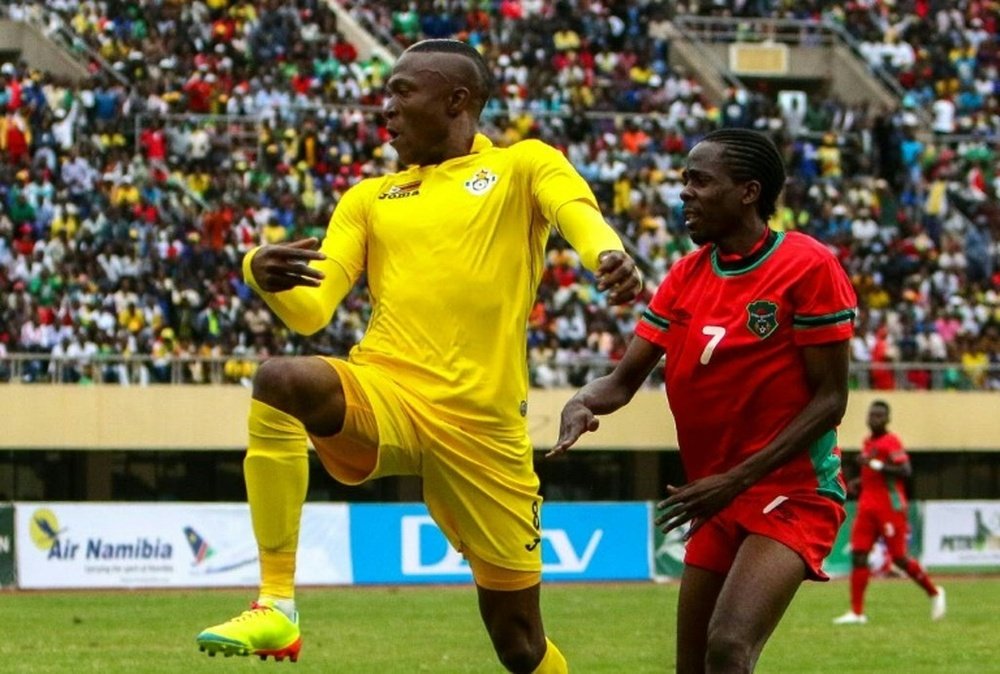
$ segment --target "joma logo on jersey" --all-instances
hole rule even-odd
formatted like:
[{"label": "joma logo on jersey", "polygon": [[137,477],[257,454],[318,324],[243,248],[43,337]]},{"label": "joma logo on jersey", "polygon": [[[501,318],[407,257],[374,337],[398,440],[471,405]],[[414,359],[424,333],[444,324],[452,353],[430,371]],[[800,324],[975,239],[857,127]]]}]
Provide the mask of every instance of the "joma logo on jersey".
[{"label": "joma logo on jersey", "polygon": [[746,308],[748,313],[748,317],[747,326],[750,331],[761,339],[769,337],[778,327],[777,313],[778,307],[776,303],[764,300],[758,300],[748,304]]},{"label": "joma logo on jersey", "polygon": [[393,185],[388,191],[384,192],[378,196],[378,200],[391,199],[397,199],[415,196],[419,196],[419,187],[422,182],[418,180],[399,185]]},{"label": "joma logo on jersey", "polygon": [[497,181],[497,176],[487,169],[481,169],[470,179],[464,183],[465,188],[474,196],[480,196],[486,193]]}]

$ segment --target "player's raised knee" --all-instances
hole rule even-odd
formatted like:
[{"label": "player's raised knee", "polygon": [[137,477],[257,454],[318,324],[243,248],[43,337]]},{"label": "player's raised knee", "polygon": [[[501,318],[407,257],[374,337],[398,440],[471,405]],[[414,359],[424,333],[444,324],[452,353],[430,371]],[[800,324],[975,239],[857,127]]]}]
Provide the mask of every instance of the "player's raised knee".
[{"label": "player's raised knee", "polygon": [[253,396],[265,402],[284,399],[293,394],[299,387],[299,381],[300,375],[296,372],[295,359],[278,357],[269,359],[260,364],[253,379]]}]

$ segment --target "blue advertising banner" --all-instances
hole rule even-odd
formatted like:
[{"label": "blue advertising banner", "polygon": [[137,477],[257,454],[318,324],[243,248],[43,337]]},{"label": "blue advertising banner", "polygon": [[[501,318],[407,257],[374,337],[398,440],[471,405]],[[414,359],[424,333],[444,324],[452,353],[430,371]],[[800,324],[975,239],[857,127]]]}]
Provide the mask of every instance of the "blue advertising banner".
[{"label": "blue advertising banner", "polygon": [[[647,580],[651,573],[651,537],[649,504],[642,502],[632,503],[546,503],[542,512],[542,540],[543,578],[548,581],[573,580],[601,581],[618,580]],[[354,582],[361,584],[396,584],[470,582],[471,575],[468,565],[459,553],[453,549],[435,524],[423,504],[351,504],[350,509],[350,538]]]}]

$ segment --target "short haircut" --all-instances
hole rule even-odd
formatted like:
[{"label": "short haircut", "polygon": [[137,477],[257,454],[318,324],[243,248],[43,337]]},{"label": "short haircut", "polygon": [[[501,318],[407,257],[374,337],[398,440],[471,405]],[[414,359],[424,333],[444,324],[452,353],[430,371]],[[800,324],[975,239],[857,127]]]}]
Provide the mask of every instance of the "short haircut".
[{"label": "short haircut", "polygon": [[881,399],[877,399],[870,403],[870,407],[880,407],[884,409],[888,415],[891,411],[890,406],[886,401]]},{"label": "short haircut", "polygon": [[463,56],[470,62],[476,75],[475,81],[467,83],[478,107],[476,113],[481,111],[490,97],[493,89],[493,77],[490,69],[482,55],[472,46],[459,40],[449,39],[428,39],[416,43],[409,47],[404,53],[438,53],[455,54]]},{"label": "short haircut", "polygon": [[786,174],[783,160],[776,146],[769,136],[756,131],[740,128],[723,128],[708,133],[701,141],[720,144],[723,148],[723,158],[730,176],[735,180],[742,182],[756,180],[761,186],[760,196],[755,206],[758,214],[766,223],[776,211],[777,200],[785,184]]}]

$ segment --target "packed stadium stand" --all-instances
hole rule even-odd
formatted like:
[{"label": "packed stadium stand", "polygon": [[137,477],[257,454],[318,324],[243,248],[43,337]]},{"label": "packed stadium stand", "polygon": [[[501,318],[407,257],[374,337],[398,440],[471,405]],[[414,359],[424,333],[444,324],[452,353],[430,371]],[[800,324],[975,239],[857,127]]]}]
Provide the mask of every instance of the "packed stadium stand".
[{"label": "packed stadium stand", "polygon": [[[364,287],[356,288],[325,331],[308,339],[292,334],[277,322],[240,279],[240,258],[251,246],[322,235],[331,210],[350,185],[396,167],[377,109],[393,55],[423,37],[456,37],[481,48],[495,75],[495,95],[484,114],[484,129],[499,145],[539,137],[563,150],[593,187],[602,207],[646,272],[650,292],[676,260],[694,247],[684,230],[679,197],[683,156],[704,133],[720,126],[749,126],[771,133],[785,153],[790,175],[774,228],[805,231],[834,249],[855,283],[861,308],[852,349],[857,387],[881,389],[1000,389],[1000,175],[996,148],[1000,134],[997,5],[989,2],[817,2],[785,0],[668,3],[634,0],[419,2],[228,0],[146,2],[51,0],[5,5],[8,21],[29,26],[72,60],[76,69],[44,69],[14,50],[0,54],[0,379],[28,382],[248,382],[258,361],[274,353],[346,353],[363,332],[369,308]],[[529,354],[533,384],[544,388],[581,385],[619,358],[644,302],[626,310],[608,307],[573,252],[556,237],[529,329]],[[678,55],[693,43],[707,51],[721,41],[770,44],[779,28],[805,44],[825,36],[839,40],[885,94],[879,100],[849,100],[818,76],[783,86],[781,78],[707,76]]]}]

